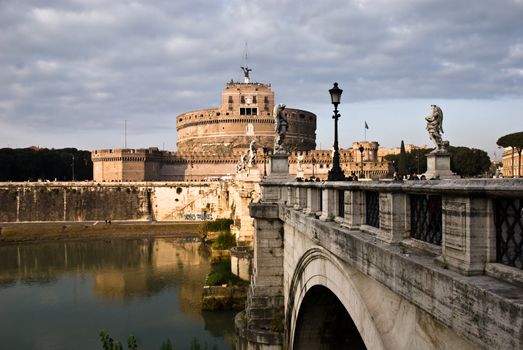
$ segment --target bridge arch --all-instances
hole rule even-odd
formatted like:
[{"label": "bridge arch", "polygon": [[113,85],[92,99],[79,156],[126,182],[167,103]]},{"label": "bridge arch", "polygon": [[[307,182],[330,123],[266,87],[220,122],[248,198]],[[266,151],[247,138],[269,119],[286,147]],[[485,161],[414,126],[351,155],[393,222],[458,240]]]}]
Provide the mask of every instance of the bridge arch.
[{"label": "bridge arch", "polygon": [[[286,332],[285,336],[286,348],[291,349],[296,345],[298,349],[317,348],[320,343],[328,348],[340,348],[338,343],[328,343],[333,339],[338,339],[341,337],[320,333],[320,328],[329,329],[334,332],[339,332],[349,335],[342,341],[351,341],[355,349],[385,349],[381,336],[373,322],[372,317],[366,305],[348,271],[351,271],[341,261],[322,247],[313,247],[305,252],[297,263],[288,289],[286,311]],[[316,330],[315,334],[303,335],[303,332],[309,332]],[[342,326],[337,323],[346,324]]]}]

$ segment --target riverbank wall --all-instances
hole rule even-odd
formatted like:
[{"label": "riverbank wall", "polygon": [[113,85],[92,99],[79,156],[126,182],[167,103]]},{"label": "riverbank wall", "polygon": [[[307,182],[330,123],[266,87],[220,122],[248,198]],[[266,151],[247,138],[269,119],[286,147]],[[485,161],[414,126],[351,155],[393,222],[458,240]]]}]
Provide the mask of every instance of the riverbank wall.
[{"label": "riverbank wall", "polygon": [[229,184],[225,182],[130,182],[108,183],[86,182],[28,182],[12,183],[0,183],[0,223],[51,222],[73,222],[114,220],[137,221],[181,221],[210,220],[231,216],[231,204],[229,200]]}]

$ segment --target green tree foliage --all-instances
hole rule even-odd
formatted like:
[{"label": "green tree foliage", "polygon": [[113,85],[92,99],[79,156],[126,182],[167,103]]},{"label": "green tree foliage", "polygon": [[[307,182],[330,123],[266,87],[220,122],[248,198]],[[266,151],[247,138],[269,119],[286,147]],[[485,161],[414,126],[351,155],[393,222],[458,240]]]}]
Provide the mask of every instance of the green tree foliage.
[{"label": "green tree foliage", "polygon": [[[451,167],[452,171],[463,177],[470,177],[477,176],[487,173],[491,164],[489,156],[485,151],[461,146],[457,147],[448,146],[448,151],[451,155]],[[414,173],[421,174],[426,172],[427,168],[427,160],[426,155],[432,150],[428,149],[417,149],[410,152],[406,153],[406,166],[407,170],[406,174],[410,174]],[[389,155],[385,156],[386,160],[391,161],[396,164],[400,163],[400,154],[395,155]],[[398,174],[402,175],[401,171],[397,170]]]},{"label": "green tree foliage", "polygon": [[[406,153],[406,170],[405,174],[410,174],[414,173],[421,174],[426,172],[427,166],[426,154],[427,154],[432,150],[428,149],[415,149],[410,152]],[[400,156],[400,154],[392,154],[385,156],[385,160],[391,161],[396,166],[395,171],[400,174],[398,167]]]},{"label": "green tree foliage", "polygon": [[491,164],[490,158],[486,152],[482,150],[460,146],[458,147],[449,146],[448,150],[451,155],[451,169],[460,176],[469,177],[479,176],[488,172]]},{"label": "green tree foliage", "polygon": [[236,246],[236,239],[234,234],[233,234],[229,231],[224,231],[226,232],[221,232],[216,238],[212,244],[212,248],[216,250],[222,250],[229,249],[235,246]]},{"label": "green tree foliage", "polygon": [[[516,132],[518,133],[513,133],[505,135],[501,137],[497,140],[497,145],[504,147],[512,147],[512,167],[514,170],[514,151],[517,150],[519,156],[518,169],[521,169],[521,156],[523,148],[523,132]],[[516,172],[520,175],[521,176],[520,172]]]},{"label": "green tree foliage", "polygon": [[402,139],[401,143],[400,152],[398,160],[398,168],[397,173],[401,176],[406,175],[409,173],[408,168],[408,160],[407,155],[405,149],[404,142]]},{"label": "green tree foliage", "polygon": [[49,180],[68,181],[72,180],[73,166],[73,155],[74,157],[74,171],[76,180],[91,180],[93,171],[91,156],[90,152],[78,150],[74,148],[57,149],[33,148],[18,149],[4,148],[0,149],[0,181],[24,181]]}]

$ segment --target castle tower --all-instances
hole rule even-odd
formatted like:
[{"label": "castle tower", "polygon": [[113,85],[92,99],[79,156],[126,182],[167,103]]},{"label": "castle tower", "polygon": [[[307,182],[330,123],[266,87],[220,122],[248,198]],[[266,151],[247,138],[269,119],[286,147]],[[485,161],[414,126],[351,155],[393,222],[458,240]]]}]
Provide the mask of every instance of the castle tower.
[{"label": "castle tower", "polygon": [[[222,92],[220,108],[206,109],[183,113],[176,118],[178,137],[178,149],[180,153],[187,153],[202,152],[206,154],[230,154],[236,149],[246,149],[252,140],[256,141],[258,147],[273,148],[275,131],[272,113],[275,103],[274,94],[270,84],[252,82],[249,73],[253,70],[247,67],[242,67],[244,74],[244,82],[228,82]],[[316,116],[310,112],[291,108],[287,108],[286,113],[289,124],[289,128],[284,146],[290,151],[296,150],[307,151],[315,148]]]}]

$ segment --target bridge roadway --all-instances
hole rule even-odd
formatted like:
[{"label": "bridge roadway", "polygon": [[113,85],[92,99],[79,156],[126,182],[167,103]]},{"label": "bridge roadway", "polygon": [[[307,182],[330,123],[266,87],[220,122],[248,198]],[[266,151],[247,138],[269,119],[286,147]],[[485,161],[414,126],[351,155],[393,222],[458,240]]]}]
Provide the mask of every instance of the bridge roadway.
[{"label": "bridge roadway", "polygon": [[496,180],[454,181],[311,183],[264,181],[262,185],[262,202],[250,205],[250,211],[255,223],[255,233],[253,271],[246,310],[236,317],[239,349],[523,349],[523,218],[523,180]]}]

